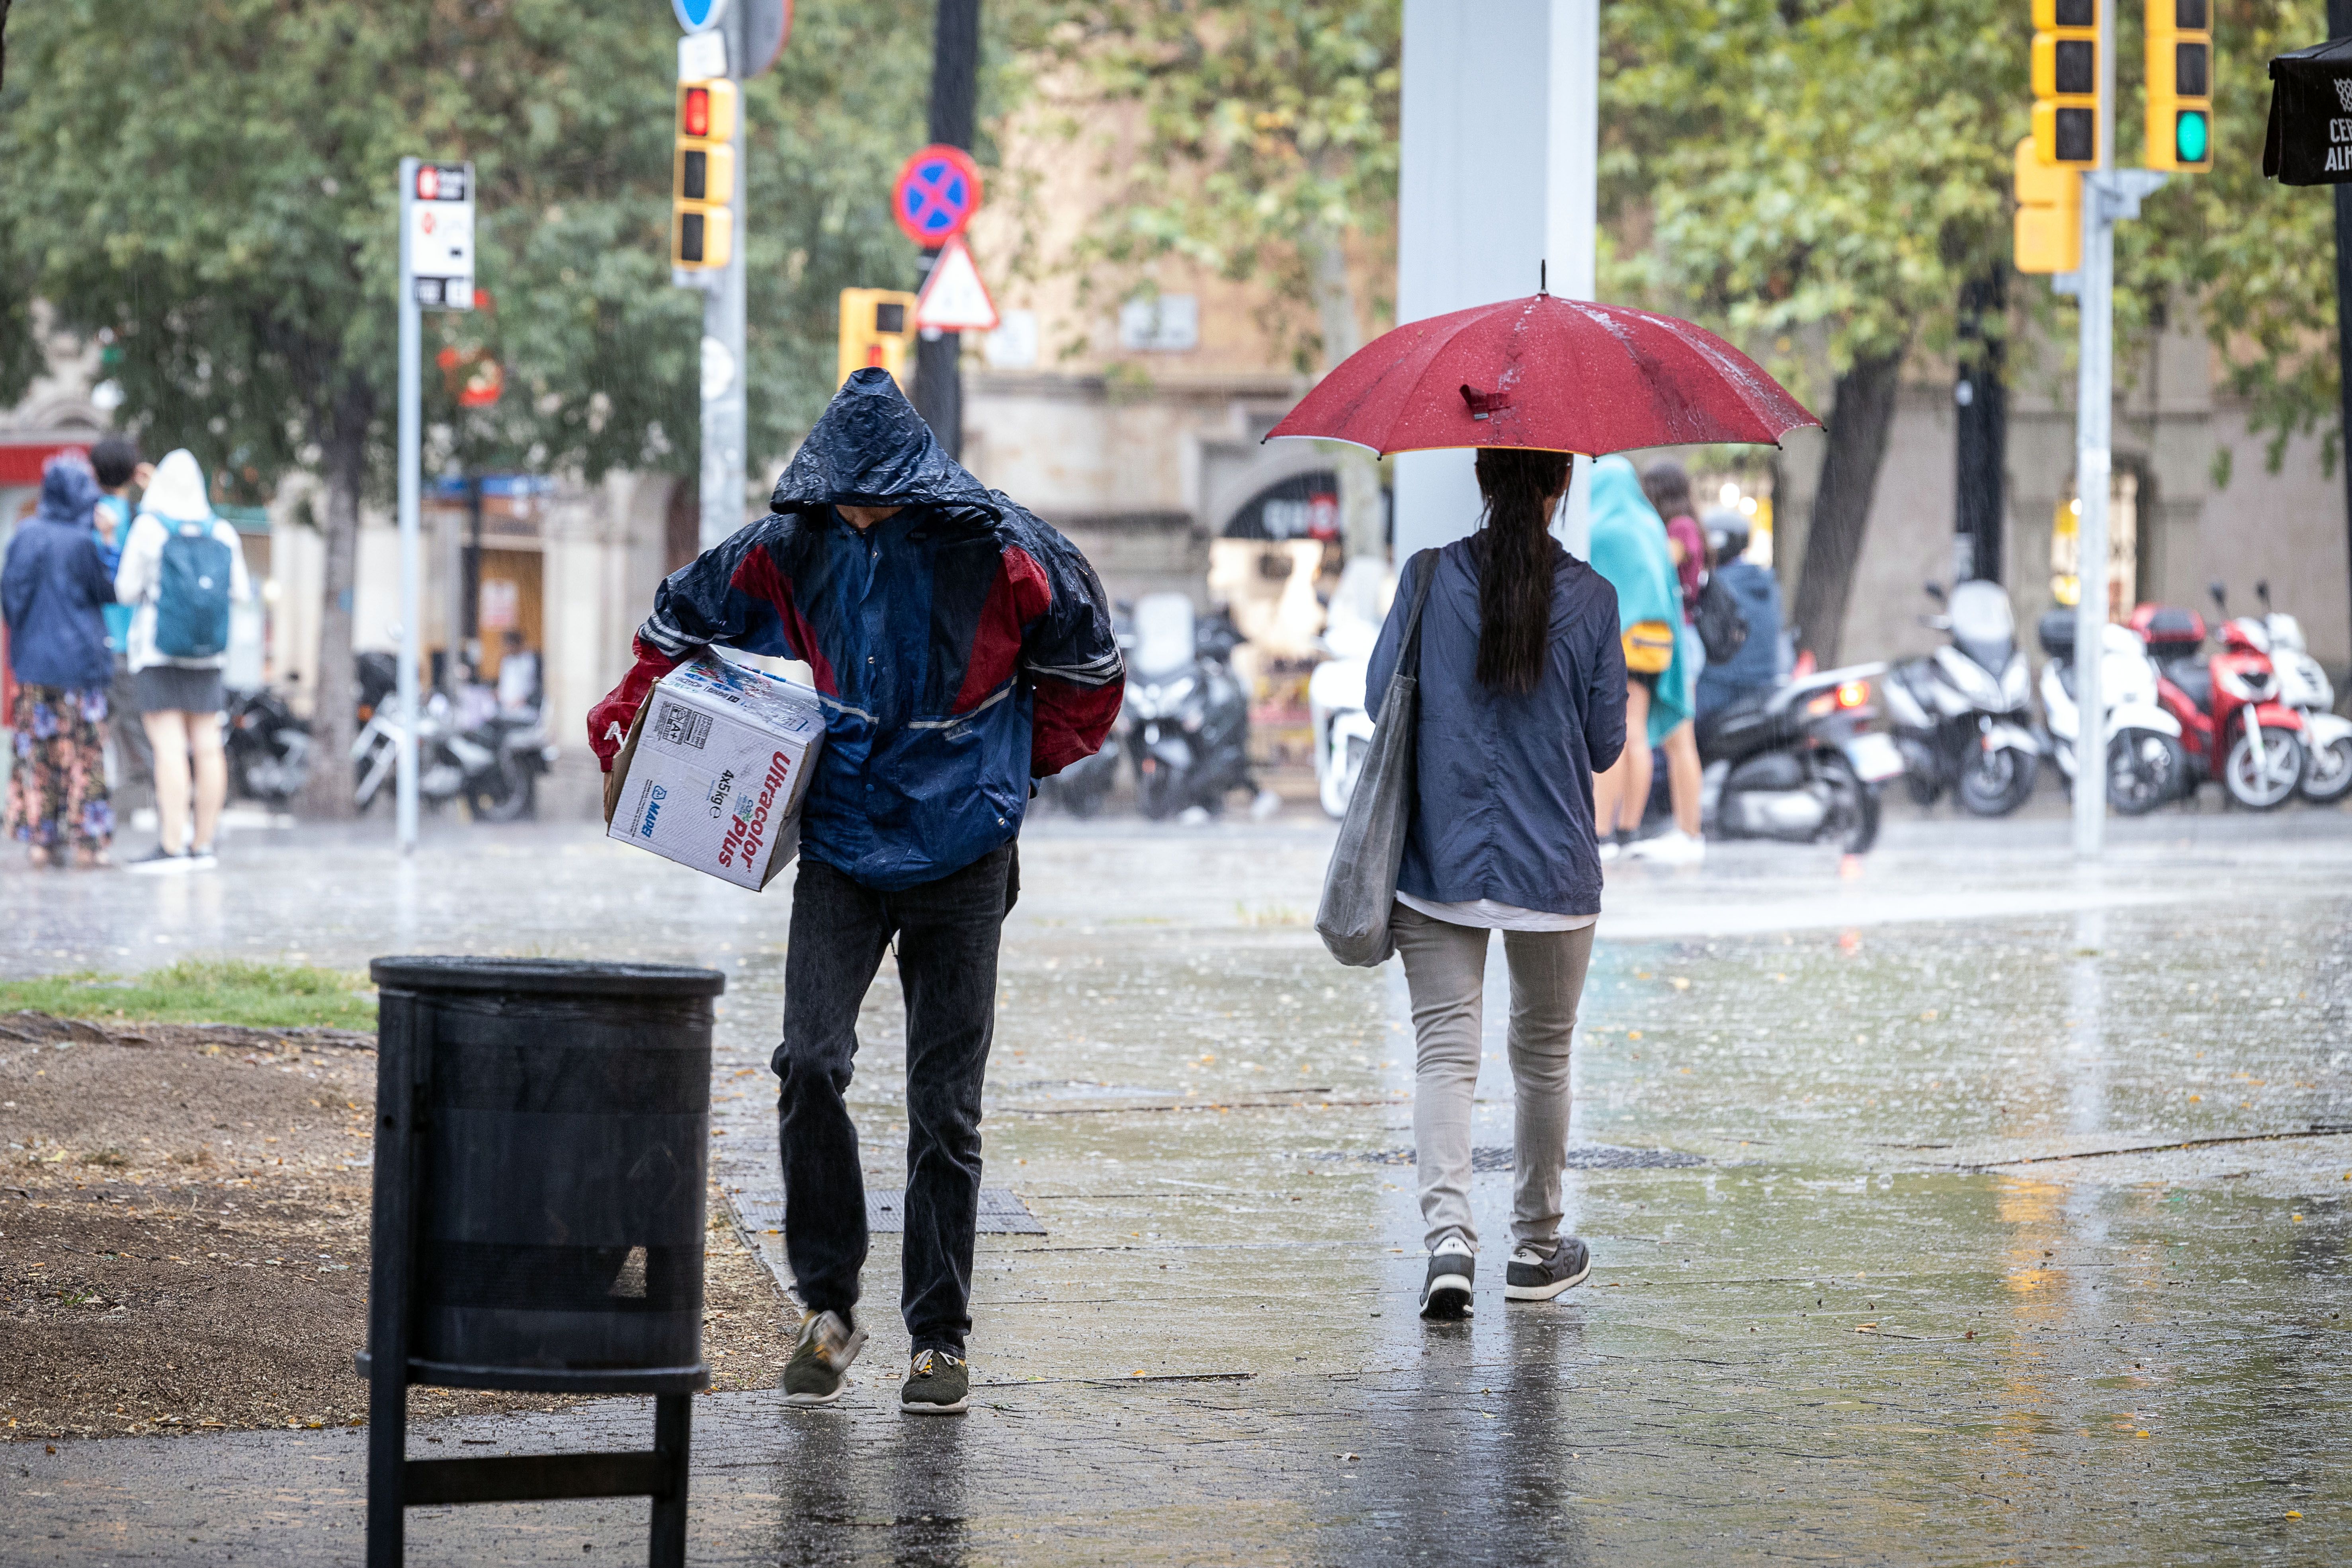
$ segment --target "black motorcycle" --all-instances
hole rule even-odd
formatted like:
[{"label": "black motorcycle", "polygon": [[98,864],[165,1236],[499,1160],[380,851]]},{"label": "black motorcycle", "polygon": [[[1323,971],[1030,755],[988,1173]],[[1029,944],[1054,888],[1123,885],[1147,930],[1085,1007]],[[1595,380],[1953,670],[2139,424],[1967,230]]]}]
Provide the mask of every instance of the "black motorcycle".
[{"label": "black motorcycle", "polygon": [[312,742],[309,723],[296,716],[282,696],[266,688],[232,694],[226,722],[225,747],[231,787],[237,796],[273,805],[285,805],[302,792],[310,768]]},{"label": "black motorcycle", "polygon": [[1703,767],[1702,814],[1711,836],[1725,838],[1755,837],[1808,844],[1834,839],[1845,853],[1861,854],[1872,847],[1880,826],[1880,786],[1903,772],[1903,761],[1892,739],[1865,728],[1876,716],[1873,686],[1887,667],[1876,663],[1820,672],[1737,700],[1699,719],[1696,733]]},{"label": "black motorcycle", "polygon": [[1185,595],[1160,593],[1138,601],[1136,649],[1130,660],[1122,727],[1136,774],[1139,808],[1150,820],[1165,820],[1194,807],[1214,815],[1234,789],[1257,790],[1248,754],[1248,699],[1230,668],[1231,655],[1242,639],[1226,615],[1196,617]]},{"label": "black motorcycle", "polygon": [[[1123,701],[1122,710],[1097,753],[1078,760],[1040,784],[1039,792],[1046,800],[1083,820],[1096,816],[1115,789],[1129,720]],[[1134,641],[1129,604],[1121,600],[1114,605],[1112,619],[1115,638],[1123,658],[1132,663]]]}]

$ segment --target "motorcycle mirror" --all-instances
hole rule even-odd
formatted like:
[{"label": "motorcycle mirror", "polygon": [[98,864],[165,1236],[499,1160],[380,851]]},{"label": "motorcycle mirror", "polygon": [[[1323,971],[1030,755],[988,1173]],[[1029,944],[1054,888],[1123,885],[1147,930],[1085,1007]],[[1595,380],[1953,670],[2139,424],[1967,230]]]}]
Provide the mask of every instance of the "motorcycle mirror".
[{"label": "motorcycle mirror", "polygon": [[1926,595],[1939,605],[1947,602],[1947,594],[1942,585],[1935,581],[1929,581],[1923,584]]}]

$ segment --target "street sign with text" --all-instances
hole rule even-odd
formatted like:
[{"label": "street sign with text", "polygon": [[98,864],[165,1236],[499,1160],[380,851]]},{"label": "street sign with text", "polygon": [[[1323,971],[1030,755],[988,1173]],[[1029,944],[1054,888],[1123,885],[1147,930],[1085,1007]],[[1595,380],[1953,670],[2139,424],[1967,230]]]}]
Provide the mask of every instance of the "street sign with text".
[{"label": "street sign with text", "polygon": [[412,297],[419,306],[448,310],[471,310],[475,304],[474,184],[472,164],[417,164],[406,207],[409,232],[407,247]]},{"label": "street sign with text", "polygon": [[2352,184],[2352,39],[2338,39],[2273,58],[2268,69],[2273,87],[2263,155],[2264,174],[2291,185]]}]

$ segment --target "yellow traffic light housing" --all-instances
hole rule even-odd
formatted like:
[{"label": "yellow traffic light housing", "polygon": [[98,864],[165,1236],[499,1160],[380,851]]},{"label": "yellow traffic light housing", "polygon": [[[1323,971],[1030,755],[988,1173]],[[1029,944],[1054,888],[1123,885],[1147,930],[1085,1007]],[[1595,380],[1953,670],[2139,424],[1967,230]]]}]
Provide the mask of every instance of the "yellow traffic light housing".
[{"label": "yellow traffic light housing", "polygon": [[2073,168],[2050,165],[2041,161],[2033,137],[2021,139],[2014,153],[2014,263],[2020,273],[2052,274],[2077,271],[2081,262],[2081,175]]},{"label": "yellow traffic light housing", "polygon": [[904,391],[916,336],[914,316],[919,298],[912,292],[850,288],[841,291],[836,386],[858,370],[874,366],[887,370]]},{"label": "yellow traffic light housing", "polygon": [[2095,167],[2101,162],[2098,142],[2101,73],[2098,51],[2108,46],[2099,31],[2099,0],[2033,0],[2032,15],[2036,31],[2032,46],[2032,137],[2038,160],[2044,164],[2074,169]]},{"label": "yellow traffic light housing", "polygon": [[2207,172],[2211,168],[2212,139],[2210,0],[2144,0],[2146,29],[2145,164],[2148,169],[2181,172]]},{"label": "yellow traffic light housing", "polygon": [[686,270],[717,270],[729,266],[732,248],[732,205],[736,185],[734,141],[740,114],[738,84],[724,78],[679,83],[674,127],[677,140],[674,164],[672,258],[674,268]]}]

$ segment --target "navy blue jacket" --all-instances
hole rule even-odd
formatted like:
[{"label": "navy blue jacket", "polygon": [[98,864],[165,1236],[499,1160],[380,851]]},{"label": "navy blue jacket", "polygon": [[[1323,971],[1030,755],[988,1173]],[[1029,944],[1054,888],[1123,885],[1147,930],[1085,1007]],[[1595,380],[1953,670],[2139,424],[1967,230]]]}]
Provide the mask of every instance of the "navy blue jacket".
[{"label": "navy blue jacket", "polygon": [[[810,784],[800,831],[803,852],[870,888],[891,891],[948,876],[1017,836],[1032,780],[1098,751],[1121,704],[1124,674],[1105,594],[1090,565],[1067,540],[950,459],[885,371],[864,370],[845,384],[779,480],[769,514],[665,580],[636,639],[637,668],[590,714],[591,742],[606,760],[647,689],[677,663],[712,644],[808,662],[826,711],[826,743]],[[835,504],[906,509],[861,533],[835,512]]]},{"label": "navy blue jacket", "polygon": [[1779,677],[1779,648],[1782,619],[1782,600],[1776,575],[1769,569],[1740,558],[1716,567],[1713,576],[1726,586],[1738,605],[1749,631],[1738,652],[1722,664],[1709,663],[1699,676],[1699,696],[1704,706],[1715,707],[1745,691],[1775,687]]},{"label": "navy blue jacket", "polygon": [[114,590],[91,532],[90,518],[100,491],[93,476],[77,461],[53,458],[45,466],[40,510],[11,539],[0,574],[0,605],[9,629],[10,665],[18,682],[79,690],[105,690],[113,672],[101,608],[114,602]]},{"label": "navy blue jacket", "polygon": [[1592,774],[1614,763],[1623,748],[1626,680],[1614,589],[1585,563],[1554,546],[1551,623],[1546,667],[1533,692],[1491,692],[1475,679],[1480,614],[1475,535],[1412,557],[1371,658],[1366,689],[1370,712],[1378,715],[1401,654],[1404,624],[1420,575],[1436,562],[1422,626],[1416,798],[1398,879],[1399,889],[1423,900],[1449,903],[1486,899],[1531,910],[1570,915],[1599,913],[1602,876],[1594,828]]}]

